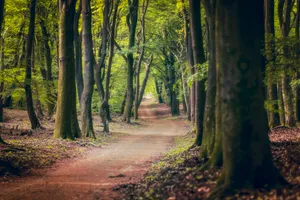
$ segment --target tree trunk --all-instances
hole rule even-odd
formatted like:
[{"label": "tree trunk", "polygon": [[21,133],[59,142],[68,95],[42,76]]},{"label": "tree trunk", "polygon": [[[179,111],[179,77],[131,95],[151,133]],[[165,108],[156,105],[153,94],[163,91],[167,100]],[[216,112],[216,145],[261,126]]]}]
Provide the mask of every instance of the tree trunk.
[{"label": "tree trunk", "polygon": [[136,68],[136,85],[135,92],[134,109],[133,114],[134,112],[134,119],[137,120],[138,118],[139,99],[141,98],[139,97],[140,91],[140,74],[142,62],[144,58],[145,50],[146,39],[145,26],[145,18],[147,11],[149,3],[149,0],[143,0],[142,10],[141,25],[142,44],[142,47],[140,55]]},{"label": "tree trunk", "polygon": [[215,117],[216,115],[215,111],[216,107],[216,54],[215,33],[216,29],[215,26],[216,4],[215,0],[208,0],[204,1],[204,7],[205,7],[208,24],[208,42],[209,56],[208,58],[209,62],[208,77],[207,84],[206,99],[203,129],[203,140],[200,154],[202,158],[207,158],[211,156],[213,152],[214,148],[216,129],[216,121]]},{"label": "tree trunk", "polygon": [[[299,43],[300,35],[300,29],[299,31],[300,25],[300,1],[298,0],[297,1],[297,10],[296,17],[295,22],[296,20],[295,30],[296,42],[297,40],[296,49],[296,57],[299,61],[300,57],[300,41]],[[298,84],[295,89],[295,102],[296,116],[295,116],[298,123],[300,120],[300,88]],[[300,77],[300,73],[298,69],[297,70],[296,74],[296,78],[298,81]]]},{"label": "tree trunk", "polygon": [[278,99],[279,114],[280,118],[280,124],[284,126],[285,124],[285,119],[284,104],[282,90],[282,85],[280,80],[278,84],[277,83]]},{"label": "tree trunk", "polygon": [[[282,79],[282,93],[284,105],[285,119],[285,124],[288,126],[292,127],[296,125],[293,102],[292,89],[291,84],[290,86],[291,81],[291,77],[287,72],[290,64],[286,64]],[[282,38],[287,38],[289,34],[290,30],[291,22],[290,23],[291,14],[293,6],[293,1],[291,0],[279,0],[278,5],[278,16],[281,29],[281,34]],[[287,59],[288,59],[290,53],[286,44],[284,44],[283,47],[283,56]]]},{"label": "tree trunk", "polygon": [[125,108],[123,117],[123,121],[127,123],[131,123],[131,115],[133,104],[134,91],[133,90],[133,80],[134,70],[133,72],[134,60],[132,50],[135,44],[135,36],[137,24],[139,0],[131,0],[133,1],[128,1],[129,12],[127,16],[127,23],[129,30],[129,43],[128,47],[129,51],[127,54],[127,95]]},{"label": "tree trunk", "polygon": [[[44,116],[41,103],[39,99],[39,90],[37,81],[33,81],[33,86],[35,90],[35,101],[34,101],[36,113],[37,117],[40,118]],[[33,46],[32,45],[31,60],[31,67],[33,74],[36,74],[35,65],[35,42]]]},{"label": "tree trunk", "polygon": [[108,34],[109,24],[110,0],[105,0],[104,3],[103,20],[102,37],[101,44],[99,50],[99,62],[95,67],[95,73],[94,75],[98,93],[102,100],[102,101],[99,108],[99,114],[101,119],[103,123],[107,123],[106,122],[108,118],[107,114],[110,112],[107,110],[102,110],[105,109],[109,109],[109,106],[104,106],[103,102],[105,98],[105,92],[103,84],[103,80],[105,64],[105,61],[107,53],[107,48],[108,38],[109,32]]},{"label": "tree trunk", "polygon": [[153,56],[152,54],[150,60],[149,64],[146,65],[146,69],[145,76],[143,80],[139,95],[138,103],[138,107],[139,107],[143,99],[144,94],[147,84],[150,73],[151,66],[153,61]]},{"label": "tree trunk", "polygon": [[124,113],[126,103],[127,93],[127,89],[124,94],[123,100],[121,106],[120,114],[123,115]]},{"label": "tree trunk", "polygon": [[265,12],[265,34],[266,38],[265,49],[266,59],[269,63],[270,61],[270,66],[268,67],[269,75],[267,78],[267,91],[268,101],[269,99],[272,103],[272,109],[269,113],[269,124],[270,128],[277,127],[280,123],[279,117],[279,113],[277,112],[278,108],[278,103],[274,102],[277,101],[277,89],[276,82],[273,81],[271,75],[272,75],[272,71],[275,70],[275,37],[274,16],[274,0],[265,0],[264,4]]},{"label": "tree trunk", "polygon": [[[197,83],[193,82],[191,87],[190,90],[190,98],[191,116],[191,121],[194,125],[195,123],[195,104],[196,88],[196,84]],[[194,75],[195,73],[194,61],[192,45],[192,40],[191,33],[189,33],[188,44],[188,60],[190,68],[191,75]]]},{"label": "tree trunk", "polygon": [[[219,187],[211,194],[211,199],[222,198],[226,195],[236,192],[236,190],[257,187],[271,187],[285,182],[273,164],[268,136],[268,127],[265,115],[262,77],[261,68],[261,42],[263,39],[260,23],[263,23],[263,1],[258,0],[252,1],[247,1],[217,0],[216,32],[217,72],[220,78],[217,83],[220,88],[219,102],[221,105],[221,127],[217,130],[221,130],[224,162],[219,182]],[[252,14],[255,9],[256,15]]]},{"label": "tree trunk", "polygon": [[[2,26],[4,19],[4,8],[5,0],[4,0],[0,2],[0,32],[1,36],[0,41],[1,42],[0,46],[1,50],[0,52],[1,54],[0,71],[0,73],[2,69],[3,71],[4,65],[4,39],[1,33],[2,33]],[[3,106],[4,100],[2,94],[4,88],[4,84],[1,80],[0,85],[0,122],[3,122]],[[0,135],[0,143],[2,143],[4,142]],[[2,77],[1,78],[3,81]]]},{"label": "tree trunk", "polygon": [[160,85],[158,81],[155,77],[155,84],[156,92],[158,96],[158,102],[161,103],[159,104],[164,103],[162,96],[161,92],[162,94],[162,88],[161,83]]},{"label": "tree trunk", "polygon": [[24,63],[26,67],[25,86],[27,110],[31,125],[31,128],[34,129],[41,127],[40,123],[38,119],[34,110],[32,94],[31,83],[31,62],[33,62],[31,58],[31,57],[33,46],[34,39],[35,29],[36,1],[37,0],[31,0],[30,11],[30,22],[28,31],[26,52],[25,63]]},{"label": "tree trunk", "polygon": [[113,61],[114,51],[114,44],[115,32],[117,15],[119,3],[119,0],[117,0],[115,3],[113,15],[111,30],[111,37],[109,43],[110,49],[109,53],[109,57],[106,75],[105,84],[105,95],[100,107],[101,110],[100,113],[103,125],[103,131],[107,134],[109,134],[110,133],[109,128],[109,115],[110,117],[109,110],[110,88],[111,70]]},{"label": "tree trunk", "polygon": [[[189,19],[188,12],[185,5],[184,4],[184,0],[181,0],[182,4],[183,4],[182,11],[184,23],[184,37],[185,41],[187,58],[189,62],[189,68],[194,67],[190,65],[190,59],[189,44],[190,34],[189,23]],[[186,68],[182,66],[181,69],[182,80],[183,90],[183,96],[186,107],[186,110],[187,118],[190,122],[191,120],[191,108],[190,93],[189,89],[187,85],[186,77],[185,72]]]},{"label": "tree trunk", "polygon": [[79,33],[79,21],[81,13],[82,7],[82,0],[80,0],[79,7],[75,14],[74,21],[74,37],[75,55],[75,73],[77,89],[77,94],[79,103],[81,106],[81,98],[83,90],[83,83],[82,64],[82,35],[83,34]]},{"label": "tree trunk", "polygon": [[83,79],[84,83],[83,91],[81,97],[81,110],[82,134],[88,137],[95,137],[94,129],[93,128],[92,111],[91,107],[94,84],[94,60],[93,49],[92,32],[92,28],[91,30],[92,25],[91,21],[92,17],[90,2],[90,0],[82,0],[82,41],[84,61],[84,75]]},{"label": "tree trunk", "polygon": [[59,70],[58,91],[58,95],[54,136],[55,138],[72,139],[81,136],[77,118],[76,105],[76,94],[74,58],[74,27],[73,29],[75,10],[76,0],[59,0],[60,19],[59,20]]},{"label": "tree trunk", "polygon": [[[200,65],[204,63],[205,61],[205,56],[204,52],[203,41],[201,21],[201,7],[200,9],[201,2],[197,0],[190,0],[190,11],[191,15],[190,24],[192,41],[192,45],[194,61],[194,65]],[[195,118],[196,138],[195,143],[198,147],[202,144],[203,126],[204,113],[205,101],[205,80],[201,80],[196,82],[196,86],[195,88],[196,92],[195,103]]]},{"label": "tree trunk", "polygon": [[54,100],[55,98],[52,92],[54,89],[54,87],[52,75],[52,61],[51,50],[49,44],[49,34],[45,25],[44,19],[43,21],[41,18],[40,23],[40,25],[42,30],[44,46],[45,51],[46,65],[47,70],[46,71],[46,79],[47,97],[48,99],[47,104],[48,112],[48,116],[52,116],[54,112],[55,105]]},{"label": "tree trunk", "polygon": [[[1,94],[4,88],[4,83],[2,82],[0,82],[0,122],[3,122],[3,99],[2,94]],[[4,19],[4,8],[5,0],[4,0],[0,2],[0,33],[2,33],[2,26]],[[4,44],[4,38],[1,37],[1,47],[0,45],[1,51],[1,56],[0,71],[2,70],[4,66],[3,67],[4,51],[4,47],[3,42]],[[0,134],[0,143],[3,144],[5,143]],[[2,80],[2,77],[1,78]]]}]

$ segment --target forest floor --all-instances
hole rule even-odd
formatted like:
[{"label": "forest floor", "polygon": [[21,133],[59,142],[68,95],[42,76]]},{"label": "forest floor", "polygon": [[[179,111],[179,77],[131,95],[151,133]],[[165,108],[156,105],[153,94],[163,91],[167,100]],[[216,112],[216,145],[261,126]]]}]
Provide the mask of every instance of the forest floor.
[{"label": "forest floor", "polygon": [[97,131],[98,140],[81,139],[76,141],[65,141],[51,138],[53,129],[53,121],[46,119],[42,123],[45,129],[34,132],[28,131],[29,125],[25,111],[15,110],[5,110],[7,118],[5,123],[0,124],[1,135],[9,145],[0,145],[0,177],[0,199],[7,200],[27,199],[30,200],[39,199],[44,200],[51,199],[107,199],[120,198],[120,193],[110,189],[118,187],[121,184],[137,184],[151,167],[152,163],[158,160],[164,152],[168,151],[173,144],[176,137],[185,135],[189,131],[190,127],[188,123],[181,117],[173,118],[170,115],[169,109],[166,105],[154,103],[152,99],[148,98],[142,104],[140,108],[140,120],[129,125],[121,123],[119,119],[109,125],[113,136],[114,137],[105,137],[100,133],[101,128],[96,116],[95,128]]}]

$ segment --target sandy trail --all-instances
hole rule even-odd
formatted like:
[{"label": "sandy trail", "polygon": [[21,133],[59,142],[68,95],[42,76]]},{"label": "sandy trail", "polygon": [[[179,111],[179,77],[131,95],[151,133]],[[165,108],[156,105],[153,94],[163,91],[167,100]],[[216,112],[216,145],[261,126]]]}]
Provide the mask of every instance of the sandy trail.
[{"label": "sandy trail", "polygon": [[171,120],[168,108],[164,105],[155,104],[148,98],[143,103],[139,112],[143,124],[134,126],[125,126],[111,130],[114,132],[128,133],[120,138],[115,142],[101,148],[92,150],[86,153],[85,156],[74,160],[68,160],[60,162],[44,172],[17,179],[12,182],[6,183],[0,183],[0,200],[33,200],[37,199],[42,200],[72,200],[80,199],[84,200],[95,199],[118,199],[118,195],[110,189],[119,184],[138,181],[149,168],[152,162],[158,158],[162,153],[166,152],[173,142],[175,136],[183,135],[187,132],[189,128],[183,120]]}]

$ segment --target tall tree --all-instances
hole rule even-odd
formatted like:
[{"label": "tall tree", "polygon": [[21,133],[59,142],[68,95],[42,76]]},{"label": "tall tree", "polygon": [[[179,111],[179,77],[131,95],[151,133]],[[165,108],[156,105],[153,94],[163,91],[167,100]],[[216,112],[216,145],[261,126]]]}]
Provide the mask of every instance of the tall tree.
[{"label": "tall tree", "polygon": [[275,36],[274,15],[274,0],[265,0],[264,2],[265,24],[265,28],[266,42],[265,49],[266,59],[268,63],[270,63],[268,68],[269,76],[267,76],[267,80],[268,84],[267,89],[267,94],[268,100],[270,100],[272,104],[272,109],[269,113],[269,124],[270,128],[272,128],[279,125],[280,124],[279,113],[277,112],[278,108],[278,103],[274,103],[278,100],[277,95],[277,86],[276,82],[274,82],[273,78],[272,73],[275,69]]},{"label": "tall tree", "polygon": [[52,116],[55,110],[54,109],[55,105],[53,101],[54,99],[52,89],[53,91],[54,87],[52,75],[52,62],[51,49],[49,44],[49,40],[50,36],[47,29],[45,22],[43,19],[40,19],[40,24],[42,32],[44,49],[46,64],[46,70],[45,77],[44,77],[46,81],[47,96],[48,100],[47,104],[48,114],[50,116]]},{"label": "tall tree", "polygon": [[[3,120],[3,101],[2,92],[4,84],[1,81],[0,83],[0,122],[4,121]],[[4,19],[4,10],[5,0],[4,0],[0,2],[0,33],[2,33],[2,26]],[[0,52],[2,55],[1,55],[0,72],[1,72],[3,65],[2,67],[3,60],[2,62],[3,58],[4,60],[2,52]],[[4,141],[1,136],[0,134],[0,143],[4,143]],[[2,51],[4,50],[2,49],[1,49]],[[1,44],[3,41],[2,39],[2,41]]]},{"label": "tall tree", "polygon": [[138,12],[139,0],[128,0],[128,7],[129,11],[127,15],[126,20],[129,31],[129,38],[127,58],[127,92],[126,103],[124,112],[123,117],[123,121],[129,123],[131,122],[131,114],[133,106],[133,99],[134,95],[133,86],[133,82],[134,68],[133,70],[134,64],[134,60],[132,48],[134,47],[135,43],[136,30],[138,17]]},{"label": "tall tree", "polygon": [[110,0],[106,0],[104,1],[103,20],[102,33],[101,42],[98,53],[99,55],[99,63],[95,65],[95,71],[94,75],[98,93],[102,100],[101,103],[99,110],[99,114],[101,119],[102,119],[103,123],[106,123],[106,119],[111,119],[109,118],[111,117],[106,115],[110,113],[109,110],[109,106],[103,107],[102,103],[105,97],[105,90],[103,84],[104,76],[105,72],[105,62],[107,54],[107,50],[109,37],[109,33],[110,15],[111,2]]},{"label": "tall tree", "polygon": [[[239,189],[258,187],[272,187],[285,182],[273,164],[268,136],[268,127],[265,115],[262,76],[261,47],[263,39],[263,26],[259,26],[264,22],[263,13],[263,1],[259,0],[250,1],[234,0],[217,0],[216,33],[217,70],[218,78],[217,85],[220,89],[219,100],[221,111],[221,125],[220,130],[223,137],[222,140],[224,162],[221,175],[219,181],[220,187],[217,187],[211,198],[220,198],[227,194],[231,194],[234,190]],[[257,12],[253,16],[253,10]]]},{"label": "tall tree", "polygon": [[110,31],[111,32],[110,36],[109,47],[109,56],[107,70],[105,80],[105,90],[104,97],[100,106],[100,114],[103,125],[103,131],[108,134],[110,132],[109,129],[109,118],[110,114],[108,113],[109,111],[110,88],[110,86],[111,72],[114,54],[115,44],[114,39],[115,41],[116,24],[118,9],[120,0],[116,0],[114,6],[113,16],[112,23]]},{"label": "tall tree", "polygon": [[142,9],[142,14],[140,22],[141,24],[141,30],[142,44],[141,51],[136,68],[136,81],[135,92],[134,109],[133,107],[134,119],[137,120],[138,118],[138,111],[139,103],[140,95],[139,97],[140,91],[140,75],[142,62],[144,58],[145,50],[146,39],[145,26],[145,17],[148,9],[149,1],[150,0],[143,0]]},{"label": "tall tree", "polygon": [[[283,71],[282,84],[281,82],[282,90],[283,101],[285,116],[285,124],[292,127],[296,125],[295,115],[294,112],[294,108],[292,92],[292,88],[290,84],[291,82],[291,77],[288,73],[290,65],[289,64],[285,64]],[[279,0],[278,3],[278,14],[279,22],[281,30],[281,38],[286,39],[289,35],[291,28],[292,24],[291,23],[291,17],[294,1],[290,0]],[[290,54],[289,49],[287,43],[283,43],[283,55],[285,59],[288,59]]]},{"label": "tall tree", "polygon": [[38,119],[34,110],[33,102],[31,85],[32,79],[31,80],[32,75],[31,66],[31,62],[33,62],[31,58],[33,48],[35,29],[36,8],[36,0],[31,0],[30,9],[30,21],[27,38],[26,52],[24,64],[26,66],[25,85],[26,100],[27,106],[27,110],[28,114],[31,124],[31,128],[34,129],[41,127],[40,123]]},{"label": "tall tree", "polygon": [[74,21],[74,37],[75,55],[75,73],[77,89],[77,93],[79,104],[81,101],[81,97],[83,89],[83,83],[82,64],[82,35],[83,34],[79,33],[79,23],[82,7],[82,0],[80,0],[78,8],[75,14]]},{"label": "tall tree", "polygon": [[[4,104],[3,100],[2,93],[4,85],[2,81],[0,83],[0,122],[4,121],[3,120],[3,102]],[[2,26],[4,19],[4,10],[5,0],[4,0],[0,2],[0,33],[2,33]],[[4,59],[2,55],[3,55],[3,50],[2,45],[3,47],[2,41],[3,43],[2,37],[1,35],[1,56],[0,71],[1,71],[3,67],[2,62],[3,64],[3,59]],[[0,136],[0,142],[3,141]],[[1,78],[2,80],[2,77]]]},{"label": "tall tree", "polygon": [[203,129],[203,140],[201,150],[201,156],[206,158],[211,156],[214,148],[216,129],[216,117],[215,119],[216,111],[216,51],[215,30],[216,26],[215,22],[216,8],[216,0],[207,0],[203,1],[208,23],[208,41],[207,45],[209,50],[208,62],[209,60],[208,74],[205,109]]},{"label": "tall tree", "polygon": [[[182,6],[182,13],[184,25],[184,31],[185,49],[187,58],[189,65],[190,68],[192,68],[191,61],[193,58],[191,55],[190,48],[190,44],[189,39],[190,41],[190,35],[189,20],[188,11],[185,5],[185,1],[183,0],[181,0]],[[188,120],[190,121],[192,120],[191,107],[191,99],[190,90],[188,89],[185,71],[186,71],[186,69],[183,65],[181,68],[182,83],[183,87],[184,100],[186,105],[187,113]]]},{"label": "tall tree", "polygon": [[56,116],[54,134],[54,138],[73,139],[81,135],[77,118],[76,105],[76,95],[74,57],[74,29],[73,25],[75,12],[76,0],[59,0],[59,10],[60,14],[59,25],[59,71],[58,90],[58,94]]},{"label": "tall tree", "polygon": [[84,66],[84,75],[83,79],[84,83],[83,91],[81,97],[81,110],[82,132],[84,136],[91,137],[91,136],[95,137],[93,126],[92,113],[91,107],[94,84],[94,60],[93,49],[92,32],[91,23],[92,15],[90,1],[92,0],[82,0],[82,44],[83,48]]},{"label": "tall tree", "polygon": [[[197,0],[189,0],[190,4],[190,27],[191,31],[192,45],[194,61],[194,65],[198,66],[204,63],[205,61],[205,56],[203,44],[202,28],[201,23],[201,7],[200,9],[201,2]],[[200,146],[202,142],[203,126],[204,113],[205,101],[205,80],[201,80],[196,82],[196,86],[195,109],[195,119],[196,135],[196,139],[195,144],[199,146]]]}]

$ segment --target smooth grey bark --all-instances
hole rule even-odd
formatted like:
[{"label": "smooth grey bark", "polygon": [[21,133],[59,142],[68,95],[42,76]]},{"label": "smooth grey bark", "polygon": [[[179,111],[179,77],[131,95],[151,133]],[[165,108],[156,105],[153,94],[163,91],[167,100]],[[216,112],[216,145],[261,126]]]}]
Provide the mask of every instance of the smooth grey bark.
[{"label": "smooth grey bark", "polygon": [[93,129],[92,111],[91,107],[94,84],[94,57],[93,52],[92,29],[92,22],[91,24],[92,16],[90,1],[92,0],[82,0],[82,44],[83,48],[84,68],[84,75],[83,79],[84,85],[81,97],[81,112],[82,134],[87,137],[91,137],[95,138],[94,127]]},{"label": "smooth grey bark", "polygon": [[75,55],[75,73],[77,89],[77,94],[79,103],[81,106],[81,98],[83,90],[83,82],[82,63],[82,33],[79,33],[79,22],[81,14],[82,6],[82,0],[80,0],[78,9],[75,14],[74,21],[74,37]]}]

